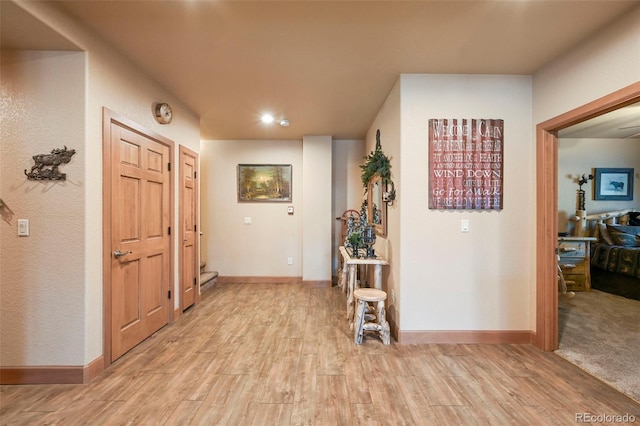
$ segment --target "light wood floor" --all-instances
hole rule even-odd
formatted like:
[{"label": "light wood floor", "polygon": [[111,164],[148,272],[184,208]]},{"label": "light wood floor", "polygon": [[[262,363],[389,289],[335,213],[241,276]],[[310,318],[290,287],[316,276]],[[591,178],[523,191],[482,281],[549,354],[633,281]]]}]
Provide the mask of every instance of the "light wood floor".
[{"label": "light wood floor", "polygon": [[384,345],[374,337],[366,337],[363,346],[355,346],[346,321],[344,297],[337,288],[310,288],[287,284],[219,284],[204,293],[201,304],[121,358],[100,377],[86,385],[0,386],[0,424],[57,424],[240,425],[507,425],[567,425],[576,423],[576,413],[599,415],[632,414],[640,424],[640,405],[636,403],[554,354],[542,352],[529,345]]}]

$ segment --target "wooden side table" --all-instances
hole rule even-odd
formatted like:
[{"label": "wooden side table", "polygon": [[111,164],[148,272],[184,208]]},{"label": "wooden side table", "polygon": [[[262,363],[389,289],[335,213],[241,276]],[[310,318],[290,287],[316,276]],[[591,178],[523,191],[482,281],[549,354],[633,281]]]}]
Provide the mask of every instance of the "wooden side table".
[{"label": "wooden side table", "polygon": [[594,237],[567,237],[558,237],[558,246],[559,264],[566,282],[568,291],[591,291],[590,263],[590,243],[598,239]]}]

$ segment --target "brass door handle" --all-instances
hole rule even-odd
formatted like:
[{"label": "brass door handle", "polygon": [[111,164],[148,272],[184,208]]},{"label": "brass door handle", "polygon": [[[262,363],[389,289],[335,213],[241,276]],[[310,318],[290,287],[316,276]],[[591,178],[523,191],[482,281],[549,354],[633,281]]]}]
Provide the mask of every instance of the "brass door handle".
[{"label": "brass door handle", "polygon": [[119,258],[126,255],[131,254],[132,254],[132,251],[128,251],[122,252],[119,250],[115,250],[113,253],[113,254],[115,258]]}]

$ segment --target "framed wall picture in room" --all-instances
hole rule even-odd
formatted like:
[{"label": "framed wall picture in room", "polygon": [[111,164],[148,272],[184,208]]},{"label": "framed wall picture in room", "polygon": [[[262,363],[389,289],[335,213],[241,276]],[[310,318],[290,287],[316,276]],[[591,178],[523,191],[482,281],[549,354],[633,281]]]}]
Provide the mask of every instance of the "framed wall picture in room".
[{"label": "framed wall picture in room", "polygon": [[618,200],[622,201],[629,200],[633,200],[633,190],[634,168],[595,168],[595,200]]},{"label": "framed wall picture in room", "polygon": [[292,202],[292,165],[270,164],[239,164],[237,169],[238,195],[238,202]]}]

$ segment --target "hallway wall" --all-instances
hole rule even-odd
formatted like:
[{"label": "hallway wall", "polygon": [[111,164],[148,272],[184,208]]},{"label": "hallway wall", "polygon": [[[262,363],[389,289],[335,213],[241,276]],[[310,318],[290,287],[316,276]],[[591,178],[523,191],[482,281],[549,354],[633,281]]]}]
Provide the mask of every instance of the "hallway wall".
[{"label": "hallway wall", "polygon": [[[46,362],[50,365],[83,365],[84,329],[84,272],[83,263],[85,244],[84,204],[85,200],[84,90],[86,55],[82,52],[2,51],[0,58],[2,99],[0,123],[0,197],[6,205],[1,209],[0,236],[0,317],[1,365],[35,365]],[[32,156],[65,147],[77,150],[68,164],[60,166],[60,172],[67,175],[66,181],[28,181],[23,171],[29,171],[34,164]],[[22,238],[17,235],[17,219],[29,219],[30,235]]]},{"label": "hallway wall", "polygon": [[[91,32],[47,2],[21,2],[19,6],[76,45],[81,52],[8,53],[23,58],[13,77],[26,73],[21,84],[14,85],[3,68],[11,64],[2,60],[2,92],[15,94],[18,108],[2,116],[11,120],[11,134],[2,129],[2,173],[11,174],[7,179],[2,175],[0,196],[17,215],[28,213],[32,218],[47,217],[47,228],[44,232],[38,220],[34,221],[33,237],[22,238],[18,244],[25,245],[18,260],[12,255],[18,216],[7,222],[1,222],[0,253],[3,263],[0,286],[4,294],[18,294],[29,303],[12,305],[11,298],[2,298],[2,332],[10,334],[0,347],[0,366],[59,366],[82,367],[101,357],[103,345],[102,154],[103,107],[107,108],[149,130],[174,141],[176,161],[180,144],[199,152],[199,118],[182,103]],[[65,184],[27,181],[22,170],[32,164],[29,156],[49,151],[65,144],[78,152],[64,169],[69,178]],[[173,106],[174,118],[172,124],[164,126],[157,123],[153,116],[153,104],[159,101],[169,102]],[[174,285],[179,286],[177,244],[175,244]],[[4,268],[5,259],[12,259],[14,264],[23,265],[23,269]],[[45,266],[38,268],[39,251],[44,249]],[[20,147],[14,134],[26,136],[24,148]],[[52,227],[51,216],[63,217]],[[175,214],[174,229],[178,227],[178,214]],[[28,103],[31,98],[44,102]],[[43,247],[36,238],[46,242]],[[60,228],[70,229],[62,234]]]}]

